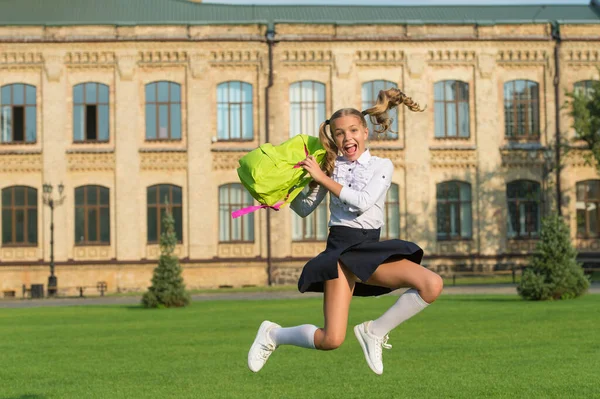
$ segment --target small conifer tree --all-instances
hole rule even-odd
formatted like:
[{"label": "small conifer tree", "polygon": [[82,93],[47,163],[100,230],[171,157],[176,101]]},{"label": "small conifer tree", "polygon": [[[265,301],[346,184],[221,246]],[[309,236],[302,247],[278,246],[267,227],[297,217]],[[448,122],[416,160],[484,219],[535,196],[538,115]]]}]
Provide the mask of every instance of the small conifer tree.
[{"label": "small conifer tree", "polygon": [[162,220],[163,231],[160,238],[160,247],[161,253],[158,265],[154,270],[151,286],[143,296],[142,301],[142,305],[147,308],[178,307],[182,307],[190,304],[190,295],[186,292],[182,274],[182,270],[177,257],[173,255],[174,250],[177,242],[177,237],[175,231],[175,222],[170,208],[167,202],[167,210]]},{"label": "small conifer tree", "polygon": [[569,229],[565,222],[556,213],[543,219],[540,240],[536,246],[536,250],[531,259],[530,265],[525,271],[517,288],[519,295],[525,299],[534,300],[565,299],[578,297],[584,294],[589,287],[589,279],[584,275],[582,267],[576,260],[577,252],[571,243]]}]

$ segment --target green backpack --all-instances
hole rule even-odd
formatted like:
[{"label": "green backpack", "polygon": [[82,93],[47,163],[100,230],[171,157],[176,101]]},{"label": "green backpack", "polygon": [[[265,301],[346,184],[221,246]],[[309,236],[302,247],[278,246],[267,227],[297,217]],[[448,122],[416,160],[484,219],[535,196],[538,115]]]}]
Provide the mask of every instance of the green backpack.
[{"label": "green backpack", "polygon": [[278,146],[266,143],[242,157],[239,161],[240,165],[237,172],[241,182],[251,195],[262,205],[258,206],[252,206],[232,212],[232,217],[236,218],[259,209],[268,207],[277,210],[282,206],[292,201],[312,179],[298,163],[305,159],[309,154],[314,156],[320,165],[325,158],[326,152],[317,137],[301,134],[293,137]]}]

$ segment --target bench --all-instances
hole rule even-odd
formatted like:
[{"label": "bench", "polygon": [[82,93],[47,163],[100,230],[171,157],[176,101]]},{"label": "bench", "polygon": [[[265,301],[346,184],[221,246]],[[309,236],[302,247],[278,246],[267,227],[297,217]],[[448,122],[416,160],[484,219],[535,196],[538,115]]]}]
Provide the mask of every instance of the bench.
[{"label": "bench", "polygon": [[16,294],[16,291],[12,290],[4,290],[3,293],[3,297],[6,298],[15,298]]},{"label": "bench", "polygon": [[516,283],[516,275],[518,270],[520,270],[522,275],[523,267],[510,263],[508,264],[496,264],[492,269],[486,268],[482,265],[453,265],[449,266],[445,265],[441,266],[442,271],[441,276],[447,278],[452,278],[452,285],[456,285],[456,277],[484,277],[507,276],[512,276],[512,284]]},{"label": "bench", "polygon": [[95,288],[100,292],[100,296],[104,296],[104,294],[107,290],[107,283],[103,281],[100,281],[102,282],[98,282],[95,286],[77,286],[76,288],[79,292],[79,296],[80,298],[84,298],[84,291],[89,288]]}]

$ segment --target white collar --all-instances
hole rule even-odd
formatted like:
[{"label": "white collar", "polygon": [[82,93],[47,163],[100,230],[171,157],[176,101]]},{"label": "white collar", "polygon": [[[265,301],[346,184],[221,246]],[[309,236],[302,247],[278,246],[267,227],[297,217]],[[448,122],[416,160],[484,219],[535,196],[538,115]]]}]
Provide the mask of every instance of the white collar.
[{"label": "white collar", "polygon": [[[372,157],[369,151],[369,149],[366,149],[357,160],[358,163],[362,165],[367,165]],[[344,157],[342,156],[338,156],[338,161],[346,163],[353,163]]]}]

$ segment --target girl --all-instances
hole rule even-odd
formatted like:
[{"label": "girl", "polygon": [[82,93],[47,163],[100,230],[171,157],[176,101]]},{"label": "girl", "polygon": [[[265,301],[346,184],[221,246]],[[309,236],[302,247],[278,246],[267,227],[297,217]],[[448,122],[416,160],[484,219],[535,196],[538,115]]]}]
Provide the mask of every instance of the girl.
[{"label": "girl", "polygon": [[248,366],[254,372],[258,372],[279,345],[293,345],[310,349],[331,350],[338,348],[345,339],[351,296],[372,296],[384,294],[402,287],[411,287],[377,320],[365,322],[354,327],[354,332],[370,368],[377,374],[383,373],[382,348],[390,349],[388,332],[432,303],[442,291],[442,279],[435,273],[419,265],[424,253],[415,243],[395,239],[379,242],[380,229],[384,222],[384,205],[387,191],[391,184],[394,166],[390,160],[372,156],[365,146],[369,132],[364,114],[369,116],[372,123],[381,127],[375,133],[385,133],[391,124],[386,111],[404,103],[411,111],[422,111],[418,104],[396,88],[379,92],[376,105],[362,112],[351,108],[338,110],[320,126],[320,139],[327,153],[322,169],[311,155],[300,163],[314,180],[310,185],[311,191],[308,195],[301,194],[289,205],[299,215],[306,218],[330,192],[330,230],[325,251],[305,264],[297,286],[301,292],[311,291],[324,292],[324,328],[308,324],[286,328],[269,321],[262,322],[248,355]]}]

